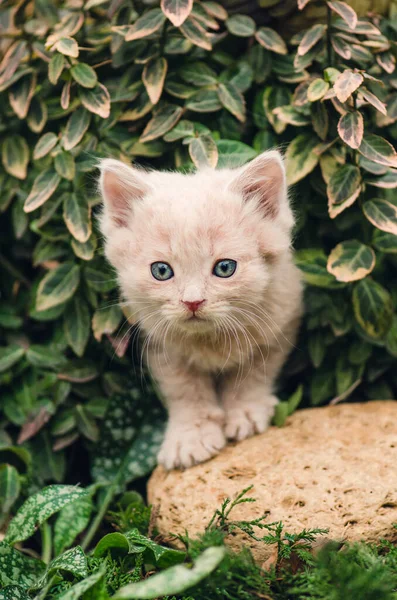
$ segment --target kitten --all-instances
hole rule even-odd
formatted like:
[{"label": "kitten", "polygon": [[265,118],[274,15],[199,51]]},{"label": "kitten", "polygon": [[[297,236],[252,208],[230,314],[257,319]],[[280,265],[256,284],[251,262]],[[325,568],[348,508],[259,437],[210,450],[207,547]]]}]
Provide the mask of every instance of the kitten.
[{"label": "kitten", "polygon": [[229,440],[241,440],[265,430],[273,416],[277,399],[273,393],[274,382],[295,340],[301,313],[302,288],[299,273],[293,262],[291,247],[292,214],[288,201],[283,161],[278,151],[264,152],[249,164],[237,169],[204,169],[192,174],[144,171],[111,159],[102,160],[100,185],[104,203],[101,226],[106,242],[106,256],[117,271],[121,291],[134,318],[145,336],[144,349],[150,371],[160,390],[169,414],[169,422],[158,460],[167,469],[188,467],[213,457]]}]

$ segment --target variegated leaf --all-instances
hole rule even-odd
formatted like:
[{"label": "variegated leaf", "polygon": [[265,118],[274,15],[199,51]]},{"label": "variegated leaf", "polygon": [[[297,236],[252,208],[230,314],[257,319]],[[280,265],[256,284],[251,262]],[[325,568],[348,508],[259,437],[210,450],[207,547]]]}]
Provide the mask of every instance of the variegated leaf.
[{"label": "variegated leaf", "polygon": [[364,132],[364,122],[362,114],[356,110],[351,112],[347,112],[340,117],[338,124],[338,134],[343,141],[353,149],[358,149],[362,141]]},{"label": "variegated leaf", "polygon": [[261,27],[255,32],[255,37],[258,43],[265,48],[277,54],[283,55],[287,54],[287,49],[286,45],[284,41],[278,33],[272,29],[268,27]]},{"label": "variegated leaf", "polygon": [[327,188],[328,204],[329,214],[331,218],[334,218],[355,202],[361,191],[361,179],[360,170],[358,167],[351,165],[344,165],[337,169],[331,176]]},{"label": "variegated leaf", "polygon": [[328,1],[327,3],[330,8],[336,13],[346,22],[350,29],[354,30],[356,27],[358,19],[357,14],[353,8],[346,3],[338,0]]},{"label": "variegated leaf", "polygon": [[25,201],[24,208],[25,212],[29,213],[41,206],[50,198],[57,188],[61,180],[60,176],[52,169],[48,169],[37,176],[35,180],[31,191]]},{"label": "variegated leaf", "polygon": [[339,101],[343,103],[346,102],[353,92],[357,90],[364,80],[362,73],[355,72],[349,69],[345,69],[337,78],[334,84],[334,89],[337,97]]},{"label": "variegated leaf", "polygon": [[192,160],[197,168],[206,167],[216,168],[218,160],[218,150],[213,138],[209,135],[203,135],[192,139],[192,140],[189,144],[189,153]]},{"label": "variegated leaf", "polygon": [[338,281],[345,282],[350,282],[359,280],[365,278],[375,267],[376,260],[374,251],[368,246],[356,240],[348,240],[337,245],[331,252],[328,259],[327,268],[328,272],[332,273]]},{"label": "variegated leaf", "polygon": [[358,150],[364,157],[371,161],[387,167],[397,167],[397,155],[395,150],[389,142],[383,138],[374,134],[364,135],[363,140]]},{"label": "variegated leaf", "polygon": [[393,302],[391,297],[387,290],[378,283],[374,281],[370,278],[366,278],[358,283],[354,288],[352,297],[354,313],[357,322],[369,337],[376,340],[384,338],[392,324],[393,318]]},{"label": "variegated leaf", "polygon": [[327,25],[320,24],[316,24],[311,27],[305,34],[302,39],[298,47],[297,52],[298,56],[303,56],[313,48],[318,41],[324,36],[327,30]]},{"label": "variegated leaf", "polygon": [[191,12],[193,7],[193,0],[161,0],[161,8],[163,12],[175,27],[180,27],[185,21]]},{"label": "variegated leaf", "polygon": [[80,279],[80,270],[78,265],[70,262],[64,262],[61,265],[47,273],[38,286],[36,298],[36,309],[39,311],[44,311],[64,303],[72,297],[78,286]]},{"label": "variegated leaf", "polygon": [[48,132],[41,136],[34,148],[33,155],[33,159],[37,160],[45,156],[57,145],[58,139],[55,133],[51,132]]},{"label": "variegated leaf", "polygon": [[160,57],[150,61],[145,65],[142,76],[142,80],[144,84],[151,103],[154,105],[159,101],[162,93],[168,67],[167,59]]},{"label": "variegated leaf", "polygon": [[90,213],[91,215],[91,209],[86,199],[81,195],[74,193],[66,193],[63,205],[63,217],[69,231],[77,241],[83,243],[87,241],[91,234],[92,229]]},{"label": "variegated leaf", "polygon": [[160,8],[155,8],[146,12],[140,17],[135,22],[126,33],[125,37],[125,41],[128,42],[146,37],[154,33],[162,27],[166,19],[166,16]]},{"label": "variegated leaf", "polygon": [[27,175],[27,168],[29,161],[29,148],[25,139],[19,135],[12,135],[4,139],[2,146],[2,161],[5,171],[20,180],[24,180]]},{"label": "variegated leaf", "polygon": [[55,50],[64,55],[73,58],[77,58],[79,55],[79,50],[77,42],[74,38],[67,36],[58,40],[54,45],[52,49],[53,51]]},{"label": "variegated leaf", "polygon": [[212,50],[212,45],[210,39],[205,29],[192,17],[188,17],[181,26],[180,29],[184,36],[189,40],[195,45],[206,50]]},{"label": "variegated leaf", "polygon": [[78,107],[69,118],[62,136],[62,144],[65,150],[70,150],[76,146],[81,141],[89,126],[91,119],[90,113],[84,107]]},{"label": "variegated leaf", "polygon": [[239,90],[231,83],[221,83],[218,87],[218,91],[219,99],[223,106],[235,116],[239,121],[244,122],[245,120],[245,101],[243,96]]},{"label": "variegated leaf", "polygon": [[103,84],[99,83],[93,88],[89,89],[80,88],[80,98],[83,105],[86,109],[104,119],[108,118],[110,114],[110,101],[111,101],[109,92]]},{"label": "variegated leaf", "polygon": [[383,199],[373,199],[364,203],[363,207],[363,211],[367,219],[377,228],[385,232],[397,235],[397,206]]},{"label": "variegated leaf", "polygon": [[94,69],[89,65],[85,63],[78,63],[71,68],[70,72],[74,80],[80,85],[85,88],[89,88],[90,89],[95,87],[98,81],[97,75]]},{"label": "variegated leaf", "polygon": [[140,138],[140,142],[148,142],[162,136],[175,126],[183,113],[183,109],[178,106],[170,104],[165,105],[157,111],[147,125]]},{"label": "variegated leaf", "polygon": [[286,171],[288,184],[291,185],[301,180],[315,168],[318,163],[319,157],[314,150],[318,143],[318,138],[310,134],[300,134],[290,143],[286,152]]}]

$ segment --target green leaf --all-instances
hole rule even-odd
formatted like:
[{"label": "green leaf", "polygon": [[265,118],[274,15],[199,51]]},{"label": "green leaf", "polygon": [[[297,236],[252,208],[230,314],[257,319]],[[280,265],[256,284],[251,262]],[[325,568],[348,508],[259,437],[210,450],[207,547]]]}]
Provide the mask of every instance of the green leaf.
[{"label": "green leaf", "polygon": [[322,140],[325,141],[327,137],[329,128],[329,117],[327,109],[323,102],[316,102],[311,105],[311,118],[313,129]]},{"label": "green leaf", "polygon": [[145,65],[142,76],[142,80],[145,86],[147,93],[152,104],[155,105],[160,99],[163,89],[168,67],[167,59],[160,57],[151,60]]},{"label": "green leaf", "polygon": [[61,180],[60,176],[56,172],[51,169],[48,169],[38,175],[35,180],[32,188],[28,196],[25,201],[24,208],[25,212],[29,213],[35,210],[44,204],[52,195],[56,190]]},{"label": "green leaf", "polygon": [[397,254],[397,236],[393,234],[389,233],[376,229],[374,233],[372,242],[375,247],[382,252],[386,253]]},{"label": "green leaf", "polygon": [[25,589],[17,585],[8,585],[0,590],[0,600],[30,600],[30,597]]},{"label": "green leaf", "polygon": [[284,426],[288,416],[289,412],[288,407],[288,403],[283,401],[280,401],[276,406],[274,416],[272,422],[275,426],[279,427],[283,427]]},{"label": "green leaf", "polygon": [[195,62],[190,62],[182,66],[178,71],[179,76],[185,81],[193,84],[196,86],[209,86],[217,83],[217,73],[210,67],[205,63],[197,61]]},{"label": "green leaf", "polygon": [[304,178],[307,175],[315,168],[318,163],[320,157],[313,151],[318,144],[318,139],[308,132],[297,136],[289,145],[286,154],[286,171],[288,184],[292,185]]},{"label": "green leaf", "polygon": [[140,138],[140,142],[148,142],[162,136],[175,126],[183,113],[183,109],[178,106],[170,104],[165,105],[155,112],[153,118],[149,121]]},{"label": "green leaf", "polygon": [[358,149],[358,150],[366,159],[387,167],[397,167],[397,155],[395,150],[391,144],[382,137],[372,134],[364,135],[363,140]]},{"label": "green leaf", "polygon": [[175,127],[164,136],[164,140],[167,142],[171,142],[179,140],[184,138],[193,136],[195,131],[194,129],[194,125],[191,121],[185,120],[180,120]]},{"label": "green leaf", "polygon": [[92,260],[97,246],[97,242],[96,237],[92,234],[87,242],[83,243],[79,242],[74,239],[71,241],[71,245],[74,252],[77,257],[83,260],[88,261]]},{"label": "green leaf", "polygon": [[9,95],[9,101],[12,108],[20,120],[26,119],[34,92],[36,85],[36,76],[30,73],[26,76],[21,78],[18,83],[11,87]]},{"label": "green leaf", "polygon": [[389,292],[378,283],[369,278],[365,278],[354,287],[352,300],[355,317],[357,321],[368,337],[376,340],[384,338],[392,324],[393,314],[393,302]]},{"label": "green leaf", "polygon": [[190,96],[190,97],[186,103],[186,108],[195,112],[204,113],[219,111],[222,107],[217,91],[213,90],[202,90]]},{"label": "green leaf", "polygon": [[92,232],[91,216],[91,209],[85,197],[82,196],[75,193],[66,193],[63,205],[63,217],[66,225],[69,231],[77,241],[84,243],[88,240]]},{"label": "green leaf", "polygon": [[15,502],[18,498],[20,493],[20,481],[19,474],[16,468],[9,464],[0,464],[0,523],[4,520],[1,517],[7,515]]},{"label": "green leaf", "polygon": [[87,303],[81,298],[75,296],[68,305],[65,311],[63,320],[65,336],[69,346],[71,347],[75,354],[79,357],[83,356],[90,334],[90,312]]},{"label": "green leaf", "polygon": [[152,34],[161,28],[167,18],[160,8],[155,8],[146,12],[140,17],[135,22],[129,29],[125,37],[125,41],[128,42],[146,37]]},{"label": "green leaf", "polygon": [[38,344],[33,344],[27,349],[26,353],[26,357],[29,363],[34,366],[39,367],[43,367],[54,368],[59,366],[63,364],[65,360],[64,356],[51,346],[42,345]]},{"label": "green leaf", "polygon": [[397,358],[397,317],[395,314],[394,316],[392,325],[390,328],[386,336],[386,348],[389,353],[393,356]]},{"label": "green leaf", "polygon": [[390,169],[383,175],[376,178],[370,178],[366,179],[366,184],[383,189],[395,189],[397,186],[397,170]]},{"label": "green leaf", "polygon": [[132,547],[129,550],[133,552],[136,547],[144,549],[143,555],[145,563],[153,564],[162,569],[167,568],[185,561],[186,556],[186,552],[165,547],[158,544],[142,534],[136,529],[132,529],[125,533],[125,536]]},{"label": "green leaf", "polygon": [[190,41],[195,45],[203,49],[207,50],[211,50],[212,46],[208,35],[205,29],[194,19],[188,17],[180,27],[180,30],[186,38]]},{"label": "green leaf", "polygon": [[63,37],[56,42],[51,50],[56,50],[60,53],[64,55],[69,57],[76,58],[79,56],[79,52],[78,45],[75,39],[71,37],[67,36]]},{"label": "green leaf", "polygon": [[256,25],[254,20],[252,17],[245,15],[239,15],[235,14],[228,18],[225,23],[228,30],[231,34],[241,37],[250,37],[254,35],[256,30]]},{"label": "green leaf", "polygon": [[78,286],[80,278],[80,271],[79,266],[70,262],[65,262],[47,274],[41,281],[38,287],[36,299],[36,308],[40,311],[44,311],[63,303],[73,296]]},{"label": "green leaf", "polygon": [[71,153],[62,151],[55,156],[54,163],[55,169],[60,176],[70,181],[73,181],[75,176],[75,162],[73,157]]},{"label": "green leaf", "polygon": [[65,150],[70,150],[76,146],[82,139],[90,124],[91,118],[91,114],[84,107],[80,107],[73,112],[67,123],[62,136],[62,144]]},{"label": "green leaf", "polygon": [[376,260],[374,251],[368,246],[356,240],[348,240],[337,245],[331,252],[328,259],[327,268],[329,272],[333,274],[338,281],[347,282],[356,281],[365,277],[374,269]]},{"label": "green leaf", "polygon": [[214,571],[218,566],[226,555],[226,547],[218,546],[206,549],[196,560],[192,569],[182,565],[176,565],[141,582],[130,584],[119,589],[114,596],[115,600],[124,599],[140,598],[145,599],[158,598],[159,596],[179,594],[199,583]]},{"label": "green leaf", "polygon": [[330,8],[335,12],[346,22],[350,29],[355,29],[357,24],[358,17],[354,9],[346,3],[338,0],[328,1],[327,3]]},{"label": "green leaf", "polygon": [[113,305],[111,306],[98,308],[95,312],[92,321],[92,328],[95,339],[100,342],[104,334],[113,334],[119,325],[123,315],[122,311],[118,305]]},{"label": "green leaf", "polygon": [[236,117],[239,121],[244,122],[245,120],[245,101],[243,96],[239,90],[231,83],[221,83],[218,87],[218,91],[219,99],[223,106]]},{"label": "green leaf", "polygon": [[180,27],[184,22],[187,18],[191,12],[193,7],[193,0],[161,0],[161,8],[163,12],[175,27]]},{"label": "green leaf", "polygon": [[39,100],[35,96],[32,101],[27,119],[27,124],[31,131],[35,133],[40,133],[43,129],[48,119],[48,115],[47,104],[43,100]]},{"label": "green leaf", "polygon": [[298,47],[297,52],[298,56],[303,56],[312,49],[315,45],[325,34],[327,30],[327,25],[320,24],[316,24],[306,31]]},{"label": "green leaf", "polygon": [[287,54],[287,49],[286,45],[284,41],[277,32],[272,29],[268,27],[261,27],[255,32],[255,37],[258,43],[265,48],[275,53],[283,55]]},{"label": "green leaf", "polygon": [[344,165],[335,170],[330,177],[327,187],[328,206],[330,217],[334,218],[342,212],[348,207],[352,205],[361,193],[361,173],[358,167],[351,165]]},{"label": "green leaf", "polygon": [[106,120],[110,116],[111,101],[109,92],[103,84],[99,83],[94,88],[90,89],[81,88],[79,93],[82,104],[88,110]]},{"label": "green leaf", "polygon": [[76,546],[53,559],[48,565],[46,571],[35,583],[32,587],[32,589],[37,589],[42,588],[50,577],[59,571],[65,571],[78,578],[84,578],[88,576],[88,570],[87,559],[81,547],[80,546]]},{"label": "green leaf", "polygon": [[241,166],[256,156],[257,156],[257,152],[251,147],[239,141],[222,139],[216,142],[218,153],[218,161],[217,166],[220,168],[235,168]]},{"label": "green leaf", "polygon": [[24,180],[27,175],[27,168],[29,161],[29,148],[25,139],[19,135],[13,135],[4,139],[2,146],[2,162],[5,169],[9,174],[19,179]]},{"label": "green leaf", "polygon": [[296,263],[298,267],[302,272],[304,281],[309,284],[317,287],[328,288],[337,288],[343,286],[343,284],[336,282],[334,276],[327,271],[327,258],[323,250],[317,249],[304,249],[296,252]]},{"label": "green leaf", "polygon": [[218,149],[216,144],[210,135],[204,135],[194,138],[189,144],[189,153],[193,162],[197,168],[208,167],[215,168],[218,161]]},{"label": "green leaf", "polygon": [[[46,566],[40,560],[34,559],[21,553],[5,542],[0,542],[0,587],[13,584],[17,581],[19,585],[26,587],[30,587],[43,572]],[[16,595],[12,600],[18,600]]]},{"label": "green leaf", "polygon": [[123,556],[129,553],[131,545],[126,535],[122,534],[118,532],[113,532],[115,533],[110,533],[101,538],[101,539],[97,544],[94,550],[93,554],[95,558],[99,558],[106,557],[109,551],[111,551],[112,556]]},{"label": "green leaf", "polygon": [[1,373],[9,369],[21,359],[25,354],[25,349],[15,344],[13,344],[5,347],[0,347],[0,373]]},{"label": "green leaf", "polygon": [[105,576],[106,570],[106,563],[104,562],[97,571],[82,581],[75,584],[67,590],[57,595],[57,600],[77,600],[83,596],[83,594],[92,588],[98,582]]},{"label": "green leaf", "polygon": [[315,102],[321,99],[325,95],[329,88],[329,83],[320,78],[315,78],[310,84],[307,90],[307,97],[310,102]]},{"label": "green leaf", "polygon": [[362,114],[357,110],[351,112],[347,112],[340,117],[338,124],[338,133],[341,139],[349,146],[354,149],[358,149],[360,146],[363,138],[364,128],[364,122]]},{"label": "green leaf", "polygon": [[91,496],[87,496],[66,505],[59,513],[54,526],[54,546],[55,554],[59,555],[67,548],[72,545],[76,537],[88,526],[93,509],[93,505]]},{"label": "green leaf", "polygon": [[397,206],[383,199],[373,199],[364,203],[363,207],[363,211],[366,217],[374,226],[383,231],[397,236]]},{"label": "green leaf", "polygon": [[314,374],[310,383],[310,401],[312,405],[316,406],[328,401],[334,396],[335,388],[335,376],[333,372],[318,370]]},{"label": "green leaf", "polygon": [[65,65],[65,60],[63,54],[55,54],[51,59],[48,68],[48,78],[50,82],[54,85],[56,85],[63,70]]},{"label": "green leaf", "polygon": [[99,373],[97,368],[95,364],[87,360],[82,361],[70,361],[58,374],[58,378],[61,380],[70,382],[75,383],[87,383],[97,378]]},{"label": "green leaf", "polygon": [[38,160],[42,158],[48,154],[56,145],[58,141],[58,138],[56,134],[52,132],[47,132],[40,137],[34,148],[33,155],[33,160]]},{"label": "green leaf", "polygon": [[51,485],[29,497],[20,508],[10,523],[6,532],[5,541],[10,544],[25,540],[32,536],[36,529],[51,516],[68,504],[87,495],[87,491],[76,486],[64,485]]},{"label": "green leaf", "polygon": [[96,73],[92,67],[85,63],[78,63],[71,68],[70,72],[74,80],[80,85],[86,88],[93,88],[96,86],[98,79]]},{"label": "green leaf", "polygon": [[98,292],[107,292],[111,290],[116,288],[116,281],[111,271],[100,270],[90,265],[85,268],[84,273],[85,279],[89,287]]}]

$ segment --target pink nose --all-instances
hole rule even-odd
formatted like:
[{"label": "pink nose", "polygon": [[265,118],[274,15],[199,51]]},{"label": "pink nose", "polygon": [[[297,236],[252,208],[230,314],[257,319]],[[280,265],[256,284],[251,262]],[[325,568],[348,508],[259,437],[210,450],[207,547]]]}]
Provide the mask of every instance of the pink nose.
[{"label": "pink nose", "polygon": [[206,300],[201,300],[197,301],[183,301],[183,305],[184,303],[186,307],[194,313],[195,312],[199,309],[205,301]]}]

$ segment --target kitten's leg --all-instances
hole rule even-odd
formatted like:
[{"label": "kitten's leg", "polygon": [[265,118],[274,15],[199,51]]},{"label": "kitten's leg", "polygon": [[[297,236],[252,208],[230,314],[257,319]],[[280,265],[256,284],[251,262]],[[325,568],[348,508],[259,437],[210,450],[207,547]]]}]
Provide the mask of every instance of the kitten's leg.
[{"label": "kitten's leg", "polygon": [[278,399],[273,393],[273,384],[285,359],[285,353],[277,349],[270,349],[269,355],[266,359],[266,368],[260,360],[249,370],[241,376],[237,377],[237,373],[228,373],[225,377],[222,389],[221,397],[226,416],[225,434],[228,439],[237,440],[242,440],[255,434],[264,432],[271,422]]},{"label": "kitten's leg", "polygon": [[168,410],[169,418],[164,440],[158,456],[158,461],[167,469],[188,467],[207,460],[219,452],[226,442],[223,431],[224,417],[224,412],[219,405],[212,380],[210,376],[190,369],[184,366],[167,363],[156,355],[150,362],[150,369],[159,386],[166,406]]}]

